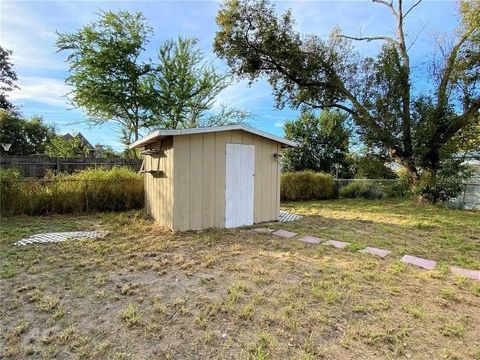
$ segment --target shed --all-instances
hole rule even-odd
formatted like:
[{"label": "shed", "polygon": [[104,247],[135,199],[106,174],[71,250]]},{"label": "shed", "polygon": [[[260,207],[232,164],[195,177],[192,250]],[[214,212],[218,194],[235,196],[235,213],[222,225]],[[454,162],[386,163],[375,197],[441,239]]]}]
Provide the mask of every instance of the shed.
[{"label": "shed", "polygon": [[214,227],[221,228],[225,227],[230,228],[277,220],[280,206],[280,161],[282,148],[298,146],[296,143],[268,133],[242,125],[227,125],[229,126],[156,131],[130,145],[130,148],[143,148],[144,162],[141,170],[144,174],[145,188],[145,205],[147,213],[165,227],[177,230],[197,230]]}]

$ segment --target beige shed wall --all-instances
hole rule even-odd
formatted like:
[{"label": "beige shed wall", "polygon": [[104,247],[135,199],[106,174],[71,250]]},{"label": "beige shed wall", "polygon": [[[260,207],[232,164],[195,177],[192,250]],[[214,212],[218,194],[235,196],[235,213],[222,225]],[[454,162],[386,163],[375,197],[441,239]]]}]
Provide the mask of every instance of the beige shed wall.
[{"label": "beige shed wall", "polygon": [[161,225],[169,228],[173,228],[173,202],[174,204],[173,191],[174,171],[173,164],[174,156],[173,139],[169,138],[152,144],[147,146],[147,149],[158,149],[163,151],[163,154],[146,155],[144,158],[144,170],[161,170],[165,173],[164,177],[148,173],[144,173],[145,197],[145,206],[147,213],[160,223]]},{"label": "beige shed wall", "polygon": [[280,206],[280,163],[274,159],[273,154],[281,152],[281,144],[271,140],[240,130],[222,132],[177,136],[173,137],[174,157],[174,178],[173,195],[175,201],[173,205],[173,228],[179,230],[192,230],[225,226],[225,191],[226,169],[226,144],[231,143],[255,145],[254,217],[254,223],[277,220]]}]

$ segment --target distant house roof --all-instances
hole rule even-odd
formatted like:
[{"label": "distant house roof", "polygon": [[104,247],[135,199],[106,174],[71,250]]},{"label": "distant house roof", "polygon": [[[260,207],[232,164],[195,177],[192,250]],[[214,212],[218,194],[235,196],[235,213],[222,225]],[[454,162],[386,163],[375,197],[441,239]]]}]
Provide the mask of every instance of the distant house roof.
[{"label": "distant house roof", "polygon": [[188,135],[209,133],[227,131],[241,130],[281,143],[285,147],[298,147],[297,143],[269,133],[243,125],[227,125],[225,126],[183,129],[165,130],[158,130],[151,133],[143,138],[136,141],[129,146],[130,149],[140,147],[170,136]]},{"label": "distant house roof", "polygon": [[62,135],[62,138],[68,141],[69,140],[76,138],[80,139],[81,143],[86,147],[92,150],[95,150],[95,148],[85,137],[81,132],[79,132],[74,136],[69,133]]}]

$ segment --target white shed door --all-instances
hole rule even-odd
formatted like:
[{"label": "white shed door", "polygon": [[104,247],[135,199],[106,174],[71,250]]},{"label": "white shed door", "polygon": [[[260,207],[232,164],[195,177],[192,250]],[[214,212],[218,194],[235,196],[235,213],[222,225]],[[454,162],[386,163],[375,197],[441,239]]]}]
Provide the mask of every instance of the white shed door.
[{"label": "white shed door", "polygon": [[253,224],[254,196],[254,180],[255,158],[255,145],[231,144],[226,144],[226,204],[225,227],[230,228]]}]

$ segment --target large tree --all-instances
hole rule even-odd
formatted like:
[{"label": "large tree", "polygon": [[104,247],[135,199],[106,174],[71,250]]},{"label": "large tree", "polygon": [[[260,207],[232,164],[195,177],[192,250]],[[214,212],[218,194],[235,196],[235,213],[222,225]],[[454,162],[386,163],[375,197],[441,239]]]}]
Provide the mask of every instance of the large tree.
[{"label": "large tree", "polygon": [[19,87],[16,84],[17,76],[10,58],[12,55],[12,51],[5,49],[0,45],[0,109],[8,110],[12,110],[16,107],[8,100],[7,93]]},{"label": "large tree", "polygon": [[153,65],[153,70],[148,80],[152,91],[152,100],[151,107],[153,114],[149,126],[174,129],[179,128],[188,128],[221,125],[242,122],[249,115],[245,112],[225,105],[220,105],[217,111],[213,109],[219,93],[228,87],[231,82],[228,75],[220,73],[210,64],[206,62],[201,51],[197,46],[198,39],[178,37],[177,41],[171,40],[165,41],[158,51],[158,64]]},{"label": "large tree", "polygon": [[284,126],[285,137],[298,143],[299,147],[286,150],[282,163],[284,171],[301,171],[306,170],[321,171],[329,173],[335,173],[337,163],[348,169],[346,157],[348,153],[350,131],[344,126],[345,116],[337,111],[323,111],[318,115],[310,110],[304,110],[297,119],[286,122]]},{"label": "large tree", "polygon": [[147,110],[152,100],[145,79],[152,69],[150,62],[142,60],[140,56],[152,33],[152,28],[141,13],[131,13],[123,11],[115,12],[108,11],[101,13],[99,19],[73,33],[59,33],[56,45],[59,51],[65,51],[69,53],[67,58],[70,68],[70,73],[65,82],[72,87],[72,102],[74,106],[83,108],[89,117],[89,121],[94,124],[99,124],[109,121],[119,122],[127,135],[127,142],[138,139],[146,121],[150,119],[151,113]]},{"label": "large tree", "polygon": [[[478,123],[480,104],[479,76],[480,52],[480,4],[478,0],[460,2],[461,20],[451,47],[442,47],[440,54],[433,63],[434,86],[420,96],[412,96],[422,91],[413,89],[410,54],[412,50],[405,37],[405,20],[423,0],[418,0],[406,9],[402,0],[372,0],[390,12],[396,22],[396,33],[392,36],[365,36],[355,37],[342,35],[340,29],[334,29],[329,39],[324,40],[314,35],[302,35],[295,30],[293,17],[289,10],[279,17],[273,5],[266,0],[229,0],[224,3],[217,16],[218,31],[214,43],[215,52],[224,59],[235,73],[252,81],[264,76],[272,86],[278,106],[290,105],[296,107],[304,105],[322,109],[340,109],[350,115],[367,145],[384,149],[417,179],[424,170],[434,174],[438,171],[446,151],[454,148],[450,144],[459,134]],[[376,58],[363,58],[353,50],[352,41],[380,41],[384,43]]]}]

